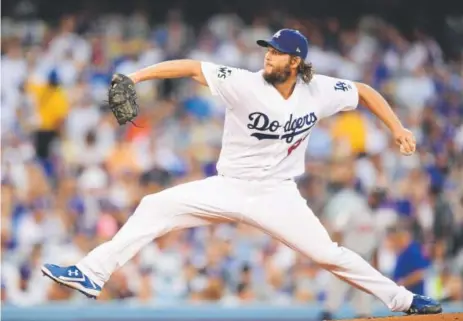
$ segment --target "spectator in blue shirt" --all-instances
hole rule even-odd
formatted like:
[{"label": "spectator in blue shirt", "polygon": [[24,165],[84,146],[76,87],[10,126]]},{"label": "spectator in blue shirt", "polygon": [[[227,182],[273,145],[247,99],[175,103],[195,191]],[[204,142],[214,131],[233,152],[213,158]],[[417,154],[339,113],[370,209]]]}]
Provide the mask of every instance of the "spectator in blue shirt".
[{"label": "spectator in blue shirt", "polygon": [[429,264],[428,258],[424,255],[422,247],[420,243],[413,239],[413,235],[410,228],[404,224],[399,224],[389,229],[389,236],[393,246],[397,254],[397,259],[395,268],[393,274],[393,279],[399,284],[405,287],[409,290],[420,295],[424,295],[424,283],[425,271]]}]

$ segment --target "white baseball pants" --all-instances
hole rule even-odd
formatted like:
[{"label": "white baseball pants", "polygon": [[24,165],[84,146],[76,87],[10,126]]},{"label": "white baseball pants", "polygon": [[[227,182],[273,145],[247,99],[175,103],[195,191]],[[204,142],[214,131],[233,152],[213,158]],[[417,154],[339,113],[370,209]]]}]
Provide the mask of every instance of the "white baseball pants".
[{"label": "white baseball pants", "polygon": [[[356,315],[365,317],[366,316],[370,316],[372,311],[372,297],[366,293],[360,290],[351,287],[340,279],[335,277],[330,277],[327,287],[326,294],[325,311],[332,313],[336,313],[346,299],[346,296],[350,295],[350,302]],[[370,255],[370,261],[372,255]],[[365,258],[365,255],[362,257]]]},{"label": "white baseball pants", "polygon": [[307,256],[339,278],[353,286],[377,297],[392,311],[400,312],[409,309],[413,299],[413,294],[404,288],[400,287],[377,271],[357,254],[332,242],[326,230],[308,206],[298,191],[296,183],[292,181],[249,181],[219,176],[179,185],[144,197],[133,214],[112,240],[98,246],[76,265],[95,282],[101,286],[108,280],[113,272],[123,265],[152,240],[174,230],[224,222],[242,222],[253,226],[269,234],[295,250]]}]

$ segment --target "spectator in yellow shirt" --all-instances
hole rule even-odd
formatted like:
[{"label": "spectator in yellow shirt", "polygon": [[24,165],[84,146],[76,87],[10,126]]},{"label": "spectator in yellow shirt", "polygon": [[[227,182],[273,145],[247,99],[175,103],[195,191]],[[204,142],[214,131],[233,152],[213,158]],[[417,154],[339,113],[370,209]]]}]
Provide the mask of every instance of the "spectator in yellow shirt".
[{"label": "spectator in yellow shirt", "polygon": [[69,102],[65,91],[62,87],[56,70],[52,70],[48,76],[47,83],[43,84],[28,83],[27,87],[27,91],[33,98],[39,119],[39,123],[35,132],[35,146],[37,155],[40,159],[44,160],[49,158],[50,150],[51,145],[58,136],[62,125],[69,111]]},{"label": "spectator in yellow shirt", "polygon": [[366,126],[365,121],[362,116],[357,110],[352,112],[347,112],[339,114],[334,120],[331,132],[332,136],[335,141],[346,141],[349,145],[351,152],[355,154],[365,152],[366,138]]}]

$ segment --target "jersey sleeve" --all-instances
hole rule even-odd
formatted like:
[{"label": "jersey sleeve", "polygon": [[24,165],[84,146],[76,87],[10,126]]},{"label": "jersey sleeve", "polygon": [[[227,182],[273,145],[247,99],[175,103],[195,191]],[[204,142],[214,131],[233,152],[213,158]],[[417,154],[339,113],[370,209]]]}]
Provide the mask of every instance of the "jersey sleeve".
[{"label": "jersey sleeve", "polygon": [[323,116],[326,117],[333,115],[339,112],[353,110],[358,106],[359,100],[359,95],[358,90],[354,82],[349,80],[331,77],[320,75],[316,75],[316,81],[321,100],[324,102],[323,107]]},{"label": "jersey sleeve", "polygon": [[240,96],[244,91],[246,87],[246,77],[247,71],[240,69],[206,62],[202,62],[201,65],[203,75],[210,89],[212,95],[221,97],[226,102],[228,107],[232,108],[238,100]]}]

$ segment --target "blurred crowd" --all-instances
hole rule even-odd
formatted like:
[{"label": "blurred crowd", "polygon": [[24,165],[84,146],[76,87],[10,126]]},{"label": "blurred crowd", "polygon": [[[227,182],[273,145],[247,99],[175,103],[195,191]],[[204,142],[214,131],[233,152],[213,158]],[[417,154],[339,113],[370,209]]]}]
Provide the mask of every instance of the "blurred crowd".
[{"label": "blurred crowd", "polygon": [[[163,23],[150,21],[145,11],[127,15],[103,15],[91,20],[75,15],[63,16],[57,27],[40,20],[19,21],[6,17],[2,18],[1,99],[2,172],[1,200],[2,301],[16,305],[31,305],[60,300],[79,301],[82,297],[43,278],[38,267],[45,261],[72,265],[95,246],[111,238],[131,214],[141,197],[181,183],[214,175],[221,140],[224,106],[202,87],[189,80],[153,81],[137,85],[141,112],[134,125],[118,126],[106,104],[107,87],[114,72],[129,73],[143,67],[169,59],[190,58],[254,70],[261,69],[264,53],[254,40],[269,38],[280,26],[297,28],[310,39],[309,60],[319,73],[368,83],[384,95],[404,123],[417,136],[418,152],[409,158],[401,156],[385,127],[363,108],[337,115],[323,122],[313,130],[307,151],[307,174],[299,178],[300,189],[308,204],[326,225],[335,240],[354,249],[366,242],[358,232],[367,229],[375,231],[367,257],[379,270],[407,287],[418,286],[425,293],[443,301],[463,301],[463,60],[448,61],[437,42],[419,29],[407,38],[395,27],[376,17],[365,17],[354,27],[345,28],[337,19],[307,20],[269,15],[257,17],[248,25],[235,13],[226,12],[214,15],[199,28],[191,28],[180,11],[171,11]],[[169,303],[210,301],[229,305],[253,302],[291,304],[324,301],[331,276],[307,259],[267,236],[247,226],[229,224],[174,232],[152,243],[113,276],[103,291],[101,300],[123,300],[152,303]],[[415,271],[423,271],[414,279],[406,278]],[[354,209],[364,204],[358,217]]]}]

